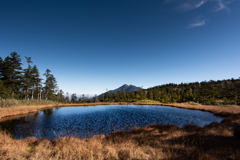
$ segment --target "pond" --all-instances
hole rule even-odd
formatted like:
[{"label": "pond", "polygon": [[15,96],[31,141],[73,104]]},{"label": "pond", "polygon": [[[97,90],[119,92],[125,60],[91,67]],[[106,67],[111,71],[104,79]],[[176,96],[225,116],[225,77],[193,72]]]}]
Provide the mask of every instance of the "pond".
[{"label": "pond", "polygon": [[195,124],[202,127],[213,122],[220,122],[225,118],[218,116],[216,116],[211,113],[202,111],[177,108],[173,107],[149,105],[98,105],[100,106],[78,107],[66,107],[47,109],[41,110],[34,114],[29,114],[25,116],[20,116],[17,118],[0,122],[0,129],[9,131],[16,139],[25,138],[29,136],[34,136],[38,138],[43,138],[54,139],[58,137],[69,136],[73,136],[81,138],[87,138],[101,134],[108,134],[117,130],[129,130],[135,126],[142,127],[151,124],[156,124],[160,123],[167,124],[175,124],[181,127],[185,124]]}]

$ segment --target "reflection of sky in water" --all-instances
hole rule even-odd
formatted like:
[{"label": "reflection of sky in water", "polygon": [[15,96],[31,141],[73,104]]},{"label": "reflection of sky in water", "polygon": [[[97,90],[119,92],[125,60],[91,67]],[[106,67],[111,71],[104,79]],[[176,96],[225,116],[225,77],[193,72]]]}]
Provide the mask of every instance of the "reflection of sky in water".
[{"label": "reflection of sky in water", "polygon": [[29,136],[52,138],[55,138],[59,136],[66,136],[89,137],[100,134],[107,134],[116,130],[128,130],[136,126],[142,127],[151,124],[156,124],[160,123],[169,124],[173,123],[181,127],[185,124],[196,124],[203,127],[203,126],[212,122],[220,122],[223,118],[218,116],[214,116],[212,113],[195,110],[190,110],[172,107],[144,105],[143,106],[133,105],[99,105],[101,106],[79,107],[66,107],[49,109],[45,109],[34,114],[30,114],[24,117],[18,117],[17,119],[5,121],[0,123],[0,127],[7,129],[17,138],[23,138]]}]

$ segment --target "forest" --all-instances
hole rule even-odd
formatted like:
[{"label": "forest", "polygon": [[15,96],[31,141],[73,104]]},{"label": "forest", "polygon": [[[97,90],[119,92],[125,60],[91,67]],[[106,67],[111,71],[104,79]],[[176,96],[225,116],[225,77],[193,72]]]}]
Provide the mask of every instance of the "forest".
[{"label": "forest", "polygon": [[164,103],[183,103],[185,102],[198,103],[206,105],[240,105],[240,79],[235,79],[231,79],[214,81],[214,80],[200,82],[187,83],[175,84],[171,83],[163,85],[161,85],[146,89],[141,89],[137,91],[133,92],[128,92],[122,93],[124,92],[112,93],[105,93],[98,99],[102,102],[112,101],[123,102],[129,102],[143,100],[151,100],[158,101]]},{"label": "forest", "polygon": [[50,100],[59,103],[77,103],[100,102],[134,102],[144,100],[150,100],[165,103],[181,103],[185,102],[198,103],[208,105],[240,105],[240,79],[230,79],[214,81],[214,80],[199,82],[175,84],[172,83],[161,85],[146,89],[142,89],[132,92],[128,92],[118,91],[117,93],[107,92],[99,96],[95,95],[92,99],[87,97],[83,94],[79,99],[75,93],[70,95],[67,92],[64,96],[64,92],[58,87],[56,78],[51,74],[51,70],[47,68],[43,75],[44,79],[43,80],[36,65],[32,65],[33,63],[31,57],[25,57],[27,68],[22,69],[22,61],[20,55],[16,52],[12,52],[10,55],[4,58],[0,57],[0,100],[12,99],[23,100]]},{"label": "forest", "polygon": [[17,52],[13,52],[4,59],[0,56],[0,99],[15,99],[20,100],[22,99],[31,100],[35,99],[40,100],[51,100],[55,101],[64,102],[65,100],[63,91],[58,89],[57,81],[49,69],[46,69],[46,72],[42,75],[46,78],[44,82],[42,78],[36,65],[32,66],[33,62],[32,63],[31,57],[26,57],[26,63],[28,64],[27,68],[23,69],[22,66],[22,61],[20,56]]}]

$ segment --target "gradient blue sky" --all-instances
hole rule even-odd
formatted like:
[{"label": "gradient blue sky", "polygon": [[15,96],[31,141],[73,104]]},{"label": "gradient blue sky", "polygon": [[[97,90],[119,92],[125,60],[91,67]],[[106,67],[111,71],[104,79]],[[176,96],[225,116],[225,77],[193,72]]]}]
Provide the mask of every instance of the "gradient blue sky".
[{"label": "gradient blue sky", "polygon": [[24,56],[32,57],[32,61],[36,64],[42,75],[48,67],[57,79],[59,87],[65,92],[81,94],[99,94],[118,87],[124,84],[131,84],[145,88],[168,83],[175,83],[225,79],[240,77],[240,0],[100,0],[50,0],[0,0],[0,56],[4,58],[14,51],[20,54],[25,68],[26,64]]}]

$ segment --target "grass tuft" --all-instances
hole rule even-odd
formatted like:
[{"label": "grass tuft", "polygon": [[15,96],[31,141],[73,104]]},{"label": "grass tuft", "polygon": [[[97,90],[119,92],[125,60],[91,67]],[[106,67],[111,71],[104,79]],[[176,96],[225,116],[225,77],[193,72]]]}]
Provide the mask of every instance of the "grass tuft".
[{"label": "grass tuft", "polygon": [[50,105],[57,104],[56,102],[49,100],[24,100],[8,99],[0,99],[0,108],[14,107],[19,106],[23,106],[38,105]]},{"label": "grass tuft", "polygon": [[[102,160],[107,159],[167,159],[171,160],[176,159],[209,159],[213,160],[224,159],[239,159],[240,155],[240,113],[239,106],[225,107],[183,104],[167,104],[172,106],[190,109],[198,109],[212,112],[216,114],[229,115],[220,123],[212,123],[202,128],[194,125],[186,125],[182,128],[175,125],[166,125],[162,124],[150,125],[142,128],[136,127],[129,131],[118,131],[108,135],[101,135],[88,139],[82,139],[75,137],[64,137],[53,140],[43,138],[41,139],[37,139],[33,137],[29,137],[25,139],[17,140],[12,137],[6,132],[0,131],[0,159],[19,159],[21,160],[30,159],[98,159]],[[47,107],[52,107],[55,105],[27,105],[25,106],[16,106],[0,108],[0,117],[16,114],[25,113]],[[166,104],[151,102],[138,102],[130,104],[141,104],[166,105]],[[118,103],[97,103],[93,104],[81,104],[82,106],[89,105],[120,104]],[[71,104],[61,104],[64,106],[71,106]],[[72,104],[72,106],[77,106],[76,104]],[[129,103],[121,103],[125,105]]]}]

